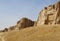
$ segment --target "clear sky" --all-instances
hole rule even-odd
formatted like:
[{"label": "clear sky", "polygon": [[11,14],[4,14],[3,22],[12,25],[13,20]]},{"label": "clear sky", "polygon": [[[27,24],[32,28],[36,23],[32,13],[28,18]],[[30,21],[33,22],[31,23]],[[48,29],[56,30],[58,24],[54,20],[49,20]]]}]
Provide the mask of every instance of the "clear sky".
[{"label": "clear sky", "polygon": [[40,11],[46,6],[48,6],[48,5],[56,3],[56,2],[60,0],[0,0],[0,29],[5,29],[3,28],[8,27],[16,24],[17,21],[23,17],[26,17],[32,20],[36,20]]}]

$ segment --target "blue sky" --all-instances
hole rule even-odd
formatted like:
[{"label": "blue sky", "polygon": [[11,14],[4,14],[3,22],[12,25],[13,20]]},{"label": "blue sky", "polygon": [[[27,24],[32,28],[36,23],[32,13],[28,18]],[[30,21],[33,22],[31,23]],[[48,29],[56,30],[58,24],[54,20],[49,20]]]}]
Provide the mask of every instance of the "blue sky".
[{"label": "blue sky", "polygon": [[17,21],[23,17],[26,17],[32,20],[37,20],[38,15],[41,10],[45,7],[52,4],[56,3],[56,2],[60,0],[0,0],[0,29],[5,29],[3,28],[8,27],[16,24]]}]

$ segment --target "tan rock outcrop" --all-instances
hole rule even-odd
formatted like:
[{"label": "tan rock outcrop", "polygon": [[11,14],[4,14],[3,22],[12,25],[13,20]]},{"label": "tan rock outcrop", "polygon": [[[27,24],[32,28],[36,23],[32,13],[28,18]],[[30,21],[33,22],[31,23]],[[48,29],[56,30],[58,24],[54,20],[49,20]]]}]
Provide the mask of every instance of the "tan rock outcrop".
[{"label": "tan rock outcrop", "polygon": [[47,7],[44,8],[39,14],[37,22],[37,27],[39,25],[48,24],[52,25],[56,24],[60,24],[60,0],[59,2],[53,5],[51,5]]},{"label": "tan rock outcrop", "polygon": [[20,28],[18,29],[29,27],[34,25],[34,21],[29,20],[31,19],[25,18],[23,18],[17,22],[16,28]]},{"label": "tan rock outcrop", "polygon": [[15,26],[11,26],[8,28],[3,29],[5,30],[0,30],[0,32],[5,32],[14,30],[18,30],[28,27],[34,26],[35,21],[33,21],[27,18],[21,18],[23,19],[19,20]]}]

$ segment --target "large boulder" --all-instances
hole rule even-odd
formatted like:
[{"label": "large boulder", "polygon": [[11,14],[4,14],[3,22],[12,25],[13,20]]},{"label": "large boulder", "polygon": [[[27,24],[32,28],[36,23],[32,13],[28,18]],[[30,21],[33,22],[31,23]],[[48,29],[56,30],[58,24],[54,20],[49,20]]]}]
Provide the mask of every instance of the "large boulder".
[{"label": "large boulder", "polygon": [[17,22],[16,28],[20,28],[19,29],[23,28],[30,27],[34,25],[34,21],[31,20],[27,18],[23,18]]}]

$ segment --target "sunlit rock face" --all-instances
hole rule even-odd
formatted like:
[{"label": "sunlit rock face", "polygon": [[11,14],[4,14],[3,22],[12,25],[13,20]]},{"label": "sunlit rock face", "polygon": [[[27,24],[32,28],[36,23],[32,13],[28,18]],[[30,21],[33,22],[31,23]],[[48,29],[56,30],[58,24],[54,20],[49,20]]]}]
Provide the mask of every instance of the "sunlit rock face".
[{"label": "sunlit rock face", "polygon": [[60,24],[60,1],[58,2],[57,3],[53,5],[49,5],[49,6],[44,8],[39,14],[37,22],[37,26],[40,25],[48,24],[49,25]]}]

